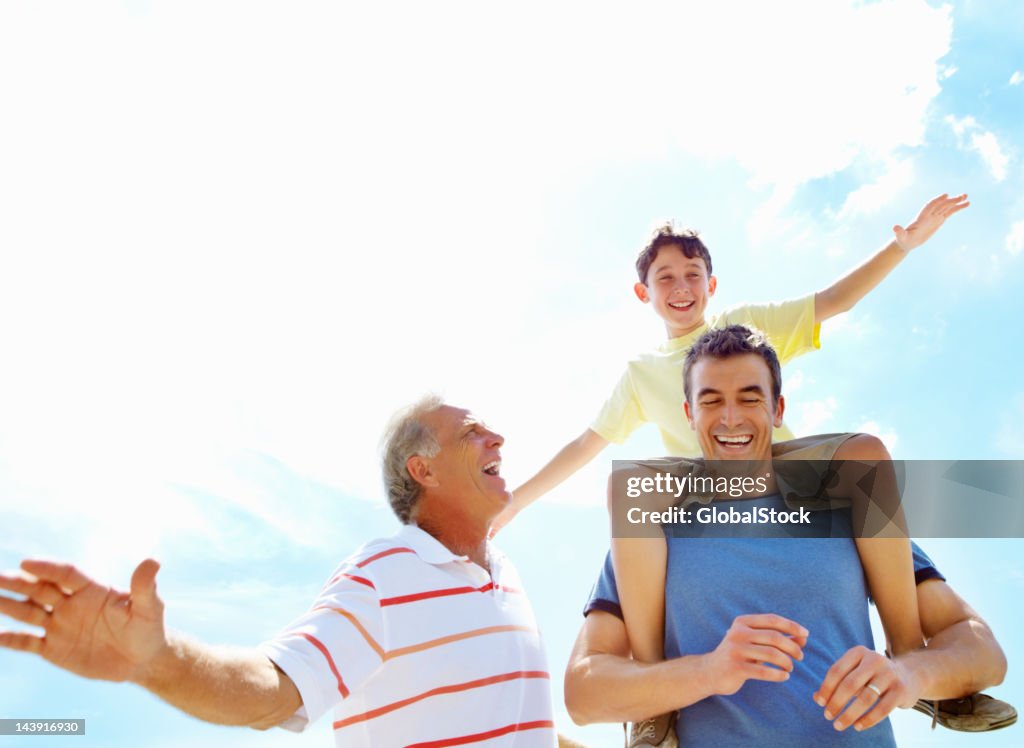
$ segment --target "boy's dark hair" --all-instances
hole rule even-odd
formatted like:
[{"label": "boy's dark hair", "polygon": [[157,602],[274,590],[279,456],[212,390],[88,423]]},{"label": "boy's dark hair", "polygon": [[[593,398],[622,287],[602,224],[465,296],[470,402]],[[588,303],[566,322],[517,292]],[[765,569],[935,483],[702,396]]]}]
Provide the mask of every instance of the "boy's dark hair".
[{"label": "boy's dark hair", "polygon": [[691,395],[690,370],[702,358],[726,359],[735,356],[752,353],[761,356],[764,360],[771,374],[773,404],[777,403],[781,394],[781,367],[777,354],[761,331],[740,325],[731,325],[721,328],[708,330],[695,341],[686,355],[683,368],[684,390],[686,401],[692,404]]},{"label": "boy's dark hair", "polygon": [[712,273],[712,263],[709,251],[700,239],[698,231],[691,229],[683,229],[677,232],[670,221],[658,228],[654,233],[649,243],[638,256],[636,266],[640,282],[646,284],[648,272],[660,249],[667,246],[677,246],[687,258],[699,257],[704,261],[709,277]]}]

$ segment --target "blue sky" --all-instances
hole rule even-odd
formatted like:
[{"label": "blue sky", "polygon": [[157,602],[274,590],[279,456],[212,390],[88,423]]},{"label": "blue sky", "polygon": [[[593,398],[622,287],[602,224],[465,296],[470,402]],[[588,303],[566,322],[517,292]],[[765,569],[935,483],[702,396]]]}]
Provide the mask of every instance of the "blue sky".
[{"label": "blue sky", "polygon": [[[246,646],[270,635],[300,613],[337,562],[362,541],[394,529],[377,477],[377,438],[389,412],[429,389],[472,408],[506,436],[503,472],[515,486],[590,422],[630,354],[660,342],[663,329],[631,293],[633,259],[651,228],[668,217],[703,230],[720,285],[712,306],[787,298],[820,289],[879,247],[935,194],[968,192],[972,202],[853,312],[825,326],[822,351],[793,362],[783,374],[790,424],[797,432],[871,430],[902,459],[1021,459],[1024,394],[1013,325],[1024,313],[1024,175],[1019,122],[1024,121],[1024,9],[1012,2],[806,2],[586,7],[524,4],[512,11],[465,3],[340,8],[328,3],[99,2],[5,5],[0,11],[0,96],[5,103],[0,144],[0,321],[5,351],[0,383],[0,567],[14,567],[25,554],[64,557],[121,586],[144,555],[157,556],[171,624],[208,640]],[[601,499],[608,460],[660,453],[656,432],[644,430],[525,513],[499,539],[520,568],[543,626],[554,673],[564,665],[607,539]],[[87,717],[93,745],[181,745],[330,744],[328,725],[300,738],[210,727],[179,715],[133,687],[83,682],[23,655],[0,653],[3,716]],[[926,546],[955,587],[989,620],[1007,651],[1012,667],[998,694],[1024,705],[1014,630],[1024,581],[1022,541],[931,541]],[[895,716],[900,744],[955,744],[956,734],[930,731],[920,715]],[[563,713],[563,728],[594,745],[615,745],[618,727],[572,729]],[[990,746],[1015,744],[1016,729],[985,740]]]}]

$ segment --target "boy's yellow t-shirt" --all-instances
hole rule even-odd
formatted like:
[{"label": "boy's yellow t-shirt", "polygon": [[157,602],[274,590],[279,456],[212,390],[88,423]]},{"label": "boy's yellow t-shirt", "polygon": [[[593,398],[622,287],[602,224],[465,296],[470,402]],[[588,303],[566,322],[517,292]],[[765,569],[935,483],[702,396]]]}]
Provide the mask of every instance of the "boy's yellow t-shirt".
[{"label": "boy's yellow t-shirt", "polygon": [[[754,327],[765,333],[783,365],[792,359],[808,351],[820,348],[820,326],[814,323],[814,293],[803,298],[777,303],[737,306],[711,318],[707,324],[682,337],[670,339],[651,352],[643,354],[630,361],[614,391],[590,427],[595,432],[611,442],[622,443],[640,426],[648,421],[656,423],[668,453],[675,456],[700,456],[700,447],[683,411],[684,394],[682,376],[683,365],[687,352],[699,336],[709,329],[738,324]],[[793,439],[793,433],[784,425],[774,430],[773,441]]]}]

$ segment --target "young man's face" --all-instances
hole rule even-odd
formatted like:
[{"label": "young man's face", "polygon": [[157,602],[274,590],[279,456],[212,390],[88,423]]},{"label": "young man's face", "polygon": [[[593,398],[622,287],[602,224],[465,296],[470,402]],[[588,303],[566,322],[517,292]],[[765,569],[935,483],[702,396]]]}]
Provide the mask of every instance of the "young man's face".
[{"label": "young man's face", "polygon": [[692,402],[683,404],[687,418],[695,432],[705,458],[709,460],[766,460],[771,458],[772,428],[781,425],[784,406],[782,397],[773,405],[771,373],[767,364],[758,354],[750,353],[723,358],[703,357],[689,369]]},{"label": "young man's face", "polygon": [[500,473],[501,460],[500,449],[504,441],[502,436],[492,431],[468,410],[445,405],[423,418],[427,425],[432,428],[440,446],[440,452],[429,460],[433,476],[446,495],[455,498],[474,514],[490,517],[501,511],[512,498]]},{"label": "young man's face", "polygon": [[669,338],[680,337],[704,325],[704,314],[709,299],[715,292],[716,278],[708,275],[704,260],[698,257],[688,259],[678,245],[666,245],[659,250],[647,273],[646,283],[637,283],[634,288],[637,297],[645,303],[652,303],[655,312],[664,320]]}]

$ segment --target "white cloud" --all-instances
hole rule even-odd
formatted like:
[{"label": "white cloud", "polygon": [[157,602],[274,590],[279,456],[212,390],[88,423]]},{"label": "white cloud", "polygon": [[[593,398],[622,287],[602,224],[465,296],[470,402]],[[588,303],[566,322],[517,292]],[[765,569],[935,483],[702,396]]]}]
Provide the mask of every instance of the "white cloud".
[{"label": "white cloud", "polygon": [[949,79],[959,71],[958,67],[954,65],[947,66],[940,66],[940,77],[944,80]]},{"label": "white cloud", "polygon": [[1005,180],[1009,163],[1009,158],[1004,152],[996,135],[986,130],[970,115],[960,119],[949,114],[945,119],[957,136],[961,148],[978,153],[985,163],[994,179],[998,182]]},{"label": "white cloud", "polygon": [[1019,71],[1015,71],[1012,75],[1009,81],[1009,85],[1014,86],[1018,85],[1022,82],[1024,82],[1024,75]]},{"label": "white cloud", "polygon": [[[23,72],[0,80],[7,116],[0,148],[1,246],[11,250],[0,281],[0,318],[23,322],[6,327],[4,385],[0,392],[0,479],[30,515],[72,517],[95,555],[148,553],[171,533],[216,536],[202,504],[160,484],[169,476],[248,508],[250,517],[297,538],[305,514],[286,522],[282,498],[252,490],[252,476],[225,476],[225,457],[249,451],[274,456],[298,475],[346,493],[381,499],[375,443],[388,412],[428,388],[440,388],[514,434],[506,462],[523,476],[582,428],[612,384],[623,357],[606,343],[635,322],[615,307],[603,314],[559,308],[548,249],[539,242],[546,198],[566,173],[624,158],[650,158],[681,151],[712,160],[733,160],[775,197],[757,217],[771,234],[798,184],[843,169],[860,155],[885,162],[896,149],[919,144],[951,35],[951,11],[920,0],[892,3],[790,0],[773,4],[666,4],[607,13],[592,6],[523,6],[513,14],[477,2],[438,7],[246,3],[65,4],[58,15],[33,4],[0,6],[0,68]],[[551,372],[578,366],[565,340],[588,353],[588,368],[551,383]],[[863,56],[867,48],[900,48],[898,56]],[[652,42],[652,29],[665,29],[665,43]]]},{"label": "white cloud", "polygon": [[831,396],[824,399],[807,401],[797,404],[795,411],[795,418],[792,423],[792,430],[796,436],[803,436],[823,432],[831,421],[838,408],[838,401]]},{"label": "white cloud", "polygon": [[1010,254],[1015,256],[1021,253],[1024,248],[1024,219],[1013,223],[1005,240],[1005,247]]},{"label": "white cloud", "polygon": [[849,194],[838,214],[839,221],[855,215],[869,215],[875,213],[880,209],[893,203],[902,191],[911,185],[914,179],[914,165],[912,157],[892,160],[883,175],[873,182],[860,187]]},{"label": "white cloud", "polygon": [[885,445],[891,454],[895,455],[895,452],[898,441],[898,436],[896,432],[890,428],[884,427],[874,420],[868,420],[859,425],[854,431],[873,435],[879,438]]}]

